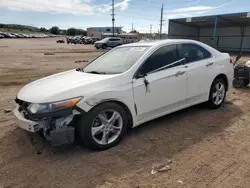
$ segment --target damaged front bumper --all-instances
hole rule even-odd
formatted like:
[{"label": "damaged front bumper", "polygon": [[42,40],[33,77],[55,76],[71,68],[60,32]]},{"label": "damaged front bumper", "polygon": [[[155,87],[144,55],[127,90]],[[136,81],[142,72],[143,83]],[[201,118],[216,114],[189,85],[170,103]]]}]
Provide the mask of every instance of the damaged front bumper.
[{"label": "damaged front bumper", "polygon": [[19,107],[20,106],[16,106],[14,110],[13,111],[13,112],[17,119],[18,125],[21,128],[31,132],[36,132],[40,130],[40,126],[38,122],[29,120],[25,118],[24,118],[23,114],[20,114],[22,113],[18,111]]},{"label": "damaged front bumper", "polygon": [[51,141],[52,146],[58,146],[66,144],[70,144],[74,142],[75,129],[72,125],[73,119],[74,119],[76,115],[78,115],[82,113],[75,109],[70,109],[66,111],[41,115],[37,116],[31,116],[27,111],[22,108],[20,108],[20,105],[17,105],[13,111],[13,112],[17,119],[18,125],[21,128],[25,130],[30,132],[34,132],[43,131],[44,136],[47,140]]}]

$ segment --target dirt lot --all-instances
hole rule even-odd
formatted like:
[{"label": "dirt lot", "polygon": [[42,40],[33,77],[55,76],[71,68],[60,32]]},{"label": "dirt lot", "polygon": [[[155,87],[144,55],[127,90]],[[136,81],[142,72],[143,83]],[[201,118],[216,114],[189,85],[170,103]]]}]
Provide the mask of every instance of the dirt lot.
[{"label": "dirt lot", "polygon": [[[212,111],[199,106],[193,107],[161,118],[129,131],[127,135],[119,146],[106,151],[94,152],[76,144],[52,149],[49,144],[37,135],[30,134],[18,128],[12,113],[4,113],[5,109],[13,109],[15,96],[22,86],[31,81],[50,74],[82,66],[85,62],[75,63],[77,61],[90,60],[102,53],[89,46],[57,44],[55,39],[11,39],[9,40],[0,40],[0,91],[1,95],[0,102],[0,188],[11,187],[38,187],[83,188],[87,187],[110,188],[179,187],[209,187],[213,188],[218,187],[226,188],[231,187],[250,187],[250,101],[250,87],[237,90],[231,89],[224,105],[218,110]],[[171,170],[158,173],[151,175],[152,166],[165,163],[167,159],[172,159]],[[44,53],[54,53],[54,55],[44,55]]]}]

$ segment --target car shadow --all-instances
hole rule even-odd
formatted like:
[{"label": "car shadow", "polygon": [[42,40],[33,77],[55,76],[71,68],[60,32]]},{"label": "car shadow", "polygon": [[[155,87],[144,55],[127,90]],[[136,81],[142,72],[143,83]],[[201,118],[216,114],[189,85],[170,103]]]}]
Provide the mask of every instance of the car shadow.
[{"label": "car shadow", "polygon": [[[12,166],[16,164],[24,168],[34,176],[38,176],[42,169],[36,168],[37,172],[33,172],[34,168],[30,168],[26,166],[28,162],[35,163],[39,161],[40,165],[44,165],[50,169],[50,173],[61,178],[64,174],[60,171],[70,171],[72,176],[66,178],[68,183],[76,180],[77,174],[81,174],[81,177],[86,180],[91,180],[86,183],[87,187],[93,187],[106,179],[111,175],[119,176],[126,172],[135,172],[146,167],[151,168],[152,163],[171,157],[183,150],[204,140],[209,141],[213,135],[220,135],[229,126],[233,124],[242,113],[241,109],[229,101],[226,101],[224,105],[219,109],[215,110],[209,110],[200,105],[195,106],[157,119],[144,124],[130,130],[119,145],[108,150],[102,151],[92,151],[77,143],[71,145],[58,147],[54,148],[44,139],[37,135],[31,134],[17,128],[0,140],[0,156],[5,162],[5,169],[8,169],[7,164],[11,162]],[[4,148],[8,147],[8,151],[3,150]],[[6,152],[12,154],[10,157]],[[9,156],[8,160],[6,156]]]}]

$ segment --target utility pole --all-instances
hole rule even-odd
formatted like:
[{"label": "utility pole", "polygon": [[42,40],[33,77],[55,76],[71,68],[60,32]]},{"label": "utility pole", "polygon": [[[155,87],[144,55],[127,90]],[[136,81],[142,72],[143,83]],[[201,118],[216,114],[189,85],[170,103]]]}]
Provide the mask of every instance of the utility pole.
[{"label": "utility pole", "polygon": [[160,26],[160,39],[162,39],[162,32],[163,20],[164,22],[163,17],[163,9],[164,5],[162,3],[161,13]]},{"label": "utility pole", "polygon": [[133,31],[134,30],[133,23],[132,24],[132,30],[130,31]]},{"label": "utility pole", "polygon": [[152,39],[152,23],[150,26],[150,36]]},{"label": "utility pole", "polygon": [[114,10],[115,12],[114,7],[114,0],[112,0],[112,15],[111,13],[112,19],[112,32],[114,37],[114,28],[115,20],[115,16],[114,18],[115,15]]}]

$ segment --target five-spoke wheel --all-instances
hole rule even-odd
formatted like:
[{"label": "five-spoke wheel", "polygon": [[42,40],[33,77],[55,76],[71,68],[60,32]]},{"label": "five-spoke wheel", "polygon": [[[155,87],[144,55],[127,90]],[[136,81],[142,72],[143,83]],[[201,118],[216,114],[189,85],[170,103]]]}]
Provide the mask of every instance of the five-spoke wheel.
[{"label": "five-spoke wheel", "polygon": [[126,112],[123,107],[116,103],[110,102],[101,104],[94,108],[79,120],[77,127],[77,132],[82,142],[88,147],[92,149],[107,149],[117,144],[122,138],[127,128],[128,120]]},{"label": "five-spoke wheel", "polygon": [[211,108],[215,109],[221,106],[221,105],[224,101],[226,96],[226,86],[225,81],[221,78],[216,78],[213,83],[210,90],[210,94],[208,104]]},{"label": "five-spoke wheel", "polygon": [[117,139],[120,134],[122,130],[123,125],[123,121],[121,116],[120,113],[114,110],[106,110],[104,111],[99,113],[92,123],[92,126],[91,131],[93,139],[98,143],[102,145],[105,145],[111,143]]}]

